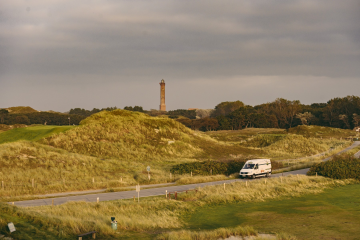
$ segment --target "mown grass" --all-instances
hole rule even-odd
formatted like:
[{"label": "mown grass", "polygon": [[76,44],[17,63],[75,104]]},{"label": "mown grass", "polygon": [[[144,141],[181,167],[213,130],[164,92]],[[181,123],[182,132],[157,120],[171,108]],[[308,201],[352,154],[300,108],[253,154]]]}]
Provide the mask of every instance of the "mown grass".
[{"label": "mown grass", "polygon": [[75,127],[71,126],[53,126],[49,125],[47,126],[36,126],[30,127],[14,128],[10,130],[3,132],[0,133],[0,144],[8,142],[13,142],[21,140],[33,141],[37,141],[41,139],[57,133],[64,132]]},{"label": "mown grass", "polygon": [[[186,217],[195,213],[197,209],[207,206],[213,206],[225,204],[235,204],[247,203],[251,204],[264,202],[270,200],[298,197],[305,194],[315,195],[321,193],[326,189],[357,183],[353,180],[334,180],[321,177],[292,176],[282,178],[282,182],[278,179],[267,179],[266,185],[263,180],[248,182],[247,188],[244,182],[238,182],[231,184],[227,184],[225,191],[222,185],[205,187],[197,190],[199,192],[178,193],[178,200],[166,200],[165,196],[144,198],[138,203],[131,200],[122,200],[96,203],[80,202],[70,202],[62,205],[25,208],[20,208],[11,205],[1,204],[0,215],[8,223],[8,216],[17,216],[22,221],[29,223],[34,222],[38,230],[64,239],[72,237],[80,233],[95,230],[99,232],[99,236],[103,239],[119,238],[123,236],[131,236],[132,232],[145,232],[149,235],[158,234],[169,231],[189,227]],[[117,217],[119,233],[112,231],[110,223],[110,217]],[[235,226],[233,226],[225,224],[212,228],[244,226],[239,220]],[[21,236],[23,230],[20,226],[14,236]],[[6,226],[2,225],[0,231],[5,232]],[[200,229],[207,229],[201,225]],[[15,227],[18,223],[15,218]],[[274,232],[272,229],[265,232]],[[232,211],[238,213],[240,211]]]},{"label": "mown grass", "polygon": [[254,228],[247,226],[243,226],[245,227],[237,226],[239,227],[229,228],[221,228],[210,231],[195,231],[197,232],[187,230],[175,231],[167,233],[164,233],[158,236],[156,239],[161,240],[194,240],[192,239],[201,240],[217,240],[220,238],[224,239],[233,236],[239,236],[243,237],[250,236],[257,236],[257,231],[253,229]]},{"label": "mown grass", "polygon": [[360,183],[353,185],[347,185],[332,189],[328,189],[321,193],[314,195],[306,195],[296,198],[249,203],[238,203],[206,206],[198,209],[185,218],[188,226],[192,229],[217,229],[224,226],[229,227],[249,225],[261,232],[286,232],[300,239],[358,239],[360,232],[360,214],[359,216],[360,206],[356,199],[360,199]]}]

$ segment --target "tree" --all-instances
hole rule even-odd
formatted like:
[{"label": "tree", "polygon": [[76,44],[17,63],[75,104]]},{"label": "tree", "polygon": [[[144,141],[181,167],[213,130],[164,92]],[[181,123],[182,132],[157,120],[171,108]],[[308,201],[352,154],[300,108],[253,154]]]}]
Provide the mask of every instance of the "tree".
[{"label": "tree", "polygon": [[0,109],[0,122],[3,123],[4,123],[4,120],[7,115],[8,117],[9,111],[6,109]]},{"label": "tree", "polygon": [[223,102],[219,104],[215,107],[215,111],[211,114],[212,117],[216,117],[221,115],[225,116],[238,109],[245,106],[243,102],[239,101],[236,101],[232,102]]},{"label": "tree", "polygon": [[353,115],[353,119],[354,127],[358,127],[359,125],[360,119],[360,115],[359,115],[355,113]]},{"label": "tree", "polygon": [[212,116],[210,115],[216,110],[212,109],[196,109],[196,117],[199,118],[204,118]]},{"label": "tree", "polygon": [[341,115],[339,115],[339,119],[343,121],[347,128],[350,128],[349,120],[347,115],[343,114]]},{"label": "tree", "polygon": [[304,112],[306,113],[300,113],[296,114],[296,118],[300,119],[303,126],[304,125],[308,125],[312,122],[311,121],[314,117],[314,115],[309,112]]},{"label": "tree", "polygon": [[26,125],[30,124],[30,121],[28,117],[24,115],[20,115],[15,118],[15,122],[18,124],[26,124]]}]

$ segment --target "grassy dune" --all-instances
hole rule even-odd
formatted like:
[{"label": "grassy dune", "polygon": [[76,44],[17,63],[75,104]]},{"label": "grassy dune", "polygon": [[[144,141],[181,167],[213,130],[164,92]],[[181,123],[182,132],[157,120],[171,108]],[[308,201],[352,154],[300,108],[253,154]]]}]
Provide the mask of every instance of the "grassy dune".
[{"label": "grassy dune", "polygon": [[[190,179],[185,176],[180,176],[170,179],[169,171],[172,166],[177,164],[194,161],[242,159],[257,158],[269,158],[277,160],[302,157],[325,151],[331,148],[339,149],[351,144],[347,141],[338,139],[326,139],[286,133],[286,131],[278,129],[245,129],[240,131],[196,132],[169,118],[151,117],[145,114],[123,110],[116,110],[110,112],[104,111],[93,115],[82,121],[80,126],[74,127],[40,126],[14,129],[0,133],[0,141],[16,141],[0,144],[0,180],[5,182],[5,188],[0,190],[0,196],[3,201],[15,200],[22,195],[29,195],[80,190],[106,188],[115,188],[129,185],[168,182],[181,179],[181,183],[205,181],[210,180],[205,178]],[[151,165],[151,180],[148,181],[146,167]],[[310,127],[301,127],[302,131],[306,132]],[[18,141],[23,138],[27,141]],[[226,178],[224,175],[217,178]]]}]

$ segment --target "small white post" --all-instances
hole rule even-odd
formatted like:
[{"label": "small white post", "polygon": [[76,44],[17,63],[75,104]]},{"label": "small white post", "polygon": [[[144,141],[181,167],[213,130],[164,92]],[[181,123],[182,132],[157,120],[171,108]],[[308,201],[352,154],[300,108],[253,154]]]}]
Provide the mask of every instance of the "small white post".
[{"label": "small white post", "polygon": [[97,203],[99,203],[99,197],[97,197]]},{"label": "small white post", "polygon": [[96,182],[94,180],[94,176],[92,179],[92,183]]},{"label": "small white post", "polygon": [[248,181],[246,181],[246,187],[248,187]]},{"label": "small white post", "polygon": [[172,178],[172,174],[170,172],[170,181]]},{"label": "small white post", "polygon": [[122,182],[122,176],[120,179],[120,182]]},{"label": "small white post", "polygon": [[265,178],[265,186],[267,184],[267,180]]},{"label": "small white post", "polygon": [[166,191],[166,200],[168,196],[167,190]]}]

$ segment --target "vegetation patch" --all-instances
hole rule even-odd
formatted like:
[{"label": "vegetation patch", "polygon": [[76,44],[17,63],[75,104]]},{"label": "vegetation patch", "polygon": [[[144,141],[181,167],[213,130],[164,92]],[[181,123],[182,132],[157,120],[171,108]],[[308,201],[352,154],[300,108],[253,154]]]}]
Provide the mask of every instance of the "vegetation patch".
[{"label": "vegetation patch", "polygon": [[[23,239],[23,233],[34,237],[37,232],[24,229],[25,224],[34,226],[35,231],[41,231],[45,235],[57,236],[54,238],[71,239],[77,234],[95,230],[102,239],[112,239],[127,236],[131,239],[131,233],[135,235],[139,232],[147,232],[147,235],[160,234],[189,227],[189,230],[228,228],[233,228],[249,226],[256,226],[255,229],[260,229],[264,232],[286,232],[291,228],[278,228],[273,227],[264,229],[265,223],[262,227],[253,220],[250,225],[240,220],[249,215],[244,215],[255,211],[251,209],[270,200],[276,200],[301,196],[307,194],[312,197],[331,188],[357,183],[353,180],[335,180],[321,177],[292,176],[279,179],[267,179],[266,185],[264,179],[248,182],[247,187],[244,182],[227,183],[225,188],[221,185],[201,188],[196,192],[178,193],[178,200],[166,200],[165,196],[144,198],[140,199],[140,203],[129,200],[106,201],[98,203],[78,202],[70,202],[62,205],[25,208],[20,208],[0,202],[0,219],[5,219],[5,222],[13,221],[18,230],[13,236],[18,239]],[[231,215],[223,215],[223,211],[217,211],[215,206],[226,206],[230,203]],[[110,217],[115,217],[118,222],[118,233],[111,229]],[[276,203],[272,211],[287,211],[294,208],[283,208],[282,203]],[[198,224],[189,220],[188,216],[207,216],[207,220],[198,219]],[[197,211],[208,207],[206,215],[198,214]],[[7,233],[6,227],[2,224],[0,228],[1,233]],[[307,201],[298,200],[296,207],[303,207],[298,203]],[[218,219],[221,224],[214,224],[214,219]],[[218,217],[210,217],[214,212]],[[241,218],[233,218],[235,214]],[[46,239],[44,236],[36,239]],[[307,211],[313,213],[313,209]],[[216,211],[211,211],[212,207]]]},{"label": "vegetation patch", "polygon": [[289,198],[263,201],[259,202],[235,202],[230,204],[208,205],[197,209],[189,214],[184,216],[184,220],[189,228],[194,231],[205,230],[209,230],[221,228],[231,228],[237,226],[251,226],[259,232],[272,233],[277,233],[277,239],[357,239],[360,234],[359,223],[360,225],[360,205],[356,199],[360,199],[360,184],[350,184],[331,189],[327,189],[318,194],[306,194],[296,198]]},{"label": "vegetation patch", "polygon": [[33,141],[37,141],[41,139],[49,136],[53,134],[55,134],[66,131],[73,128],[73,126],[43,126],[45,125],[27,127],[26,125],[17,124],[17,125],[12,126],[14,127],[5,132],[0,133],[0,144],[8,142],[13,142],[21,140]]},{"label": "vegetation patch", "polygon": [[287,132],[293,134],[301,135],[308,138],[310,137],[315,138],[345,138],[351,136],[355,136],[356,132],[349,129],[344,129],[334,128],[322,126],[312,126],[300,125],[295,127],[287,129]]},{"label": "vegetation patch", "polygon": [[224,239],[233,236],[239,236],[243,237],[250,236],[256,236],[258,235],[256,229],[255,231],[252,227],[246,226],[243,227],[239,226],[238,227],[232,228],[221,228],[213,230],[207,231],[190,231],[188,230],[174,231],[167,233],[160,234],[156,239],[161,240],[194,240],[192,239],[201,240],[217,240],[221,238]]},{"label": "vegetation patch", "polygon": [[316,173],[322,176],[328,177],[336,179],[349,179],[351,178],[356,179],[360,179],[360,159],[355,157],[351,155],[344,154],[342,155],[334,156],[331,160],[324,162],[319,163],[311,167],[307,175],[315,175]]}]

